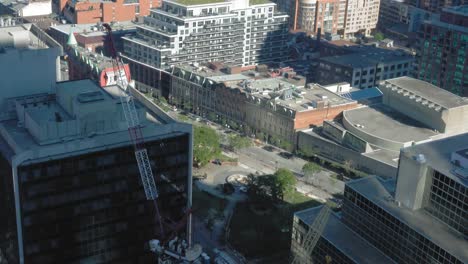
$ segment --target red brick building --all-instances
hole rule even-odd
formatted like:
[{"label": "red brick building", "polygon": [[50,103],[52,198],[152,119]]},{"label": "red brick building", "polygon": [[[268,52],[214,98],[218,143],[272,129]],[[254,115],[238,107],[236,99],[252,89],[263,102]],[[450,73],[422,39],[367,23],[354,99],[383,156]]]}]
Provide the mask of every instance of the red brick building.
[{"label": "red brick building", "polygon": [[[316,35],[320,27],[322,34],[326,32],[336,34],[340,28],[338,23],[340,10],[340,0],[295,0],[290,7],[291,25],[291,29],[294,31],[301,31]],[[283,0],[279,0],[278,2]]]},{"label": "red brick building", "polygon": [[[91,79],[97,82],[100,87],[103,87],[116,84],[115,69],[110,58],[81,47],[76,44],[76,40],[72,37],[69,42],[69,44],[65,50],[67,54],[67,59],[69,71],[69,80]],[[124,64],[124,69],[120,74],[122,76],[126,76],[128,83],[131,79],[129,64]]]},{"label": "red brick building", "polygon": [[61,14],[63,14],[68,21],[75,24],[83,24],[103,22],[104,23],[134,20],[140,17],[149,15],[149,10],[152,8],[156,8],[160,6],[162,0],[115,0],[111,1],[87,0],[86,1],[80,0],[75,1],[69,0],[58,0],[54,2],[56,11]]}]

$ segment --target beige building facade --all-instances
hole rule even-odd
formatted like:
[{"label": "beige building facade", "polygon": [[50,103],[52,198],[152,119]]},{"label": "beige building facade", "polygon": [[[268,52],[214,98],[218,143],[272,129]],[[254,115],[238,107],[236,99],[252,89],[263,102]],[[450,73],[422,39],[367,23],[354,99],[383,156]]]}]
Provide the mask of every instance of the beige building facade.
[{"label": "beige building facade", "polygon": [[356,33],[360,33],[366,35],[366,36],[370,35],[377,25],[379,13],[380,0],[348,0],[346,6],[345,18],[344,25],[344,38],[352,38]]}]

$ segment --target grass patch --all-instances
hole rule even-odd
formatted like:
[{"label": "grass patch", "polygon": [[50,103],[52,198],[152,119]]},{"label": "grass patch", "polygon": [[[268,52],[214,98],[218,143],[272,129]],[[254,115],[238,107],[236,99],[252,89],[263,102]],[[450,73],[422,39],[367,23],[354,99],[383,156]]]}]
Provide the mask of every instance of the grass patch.
[{"label": "grass patch", "polygon": [[190,123],[190,118],[185,115],[181,114],[178,114],[177,117],[178,120],[182,122]]},{"label": "grass patch", "polygon": [[273,253],[278,253],[278,258],[287,257],[290,249],[291,229],[294,212],[319,205],[319,202],[303,195],[297,192],[293,192],[285,197],[285,203],[277,206],[273,206],[271,212],[265,215],[257,215],[250,210],[248,203],[242,203],[238,204],[231,221],[229,241],[233,246],[247,257],[261,257],[270,255]]},{"label": "grass patch", "polygon": [[236,158],[232,158],[223,154],[224,153],[220,153],[214,158],[219,159],[222,161],[231,162],[236,162],[239,160]]},{"label": "grass patch", "polygon": [[292,206],[298,205],[311,202],[317,202],[311,198],[300,193],[296,191],[292,192],[285,195],[284,200]]}]

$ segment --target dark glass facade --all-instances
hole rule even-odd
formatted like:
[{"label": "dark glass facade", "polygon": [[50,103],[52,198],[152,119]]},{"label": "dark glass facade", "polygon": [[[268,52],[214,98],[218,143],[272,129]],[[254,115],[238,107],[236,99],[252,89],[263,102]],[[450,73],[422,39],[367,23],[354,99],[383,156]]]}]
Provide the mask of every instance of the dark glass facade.
[{"label": "dark glass facade", "polygon": [[415,74],[416,78],[426,81],[460,96],[468,96],[468,33],[458,30],[450,24],[446,23],[433,23],[427,22],[422,25],[419,33],[418,42],[419,49],[417,57],[417,64]]},{"label": "dark glass facade", "polygon": [[444,175],[436,171],[432,180],[430,196],[428,207],[426,208],[430,213],[462,234],[466,237],[468,237],[468,188]]},{"label": "dark glass facade", "polygon": [[[328,259],[332,261],[331,263],[349,264],[357,263],[341,252],[336,246],[332,244],[322,236],[321,236],[314,249],[311,256],[310,261],[314,263],[327,263]],[[309,227],[302,219],[295,217],[293,225],[291,247],[292,252],[292,256],[296,255],[298,252],[302,252],[302,246],[304,242],[304,238],[306,234]]]},{"label": "dark glass facade", "polygon": [[[128,146],[89,153],[20,166],[18,170],[22,218],[24,251],[25,263],[155,263],[155,258],[148,248],[148,240],[153,239],[163,239],[155,213],[153,202],[146,200],[132,146]],[[171,227],[185,221],[189,168],[189,135],[183,134],[177,136],[146,143],[160,197],[158,202],[164,225],[165,235],[172,234]],[[184,233],[186,228],[181,228],[180,233]]]},{"label": "dark glass facade", "polygon": [[423,263],[447,263],[462,264],[462,262],[395,217],[348,186],[346,186],[342,215],[343,222],[366,240],[398,263],[412,263],[416,264]]}]

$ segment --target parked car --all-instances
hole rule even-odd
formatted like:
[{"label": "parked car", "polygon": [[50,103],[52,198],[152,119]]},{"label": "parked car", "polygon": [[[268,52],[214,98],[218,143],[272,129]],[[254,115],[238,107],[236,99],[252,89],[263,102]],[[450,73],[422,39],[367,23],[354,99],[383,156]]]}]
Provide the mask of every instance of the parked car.
[{"label": "parked car", "polygon": [[239,188],[240,192],[245,193],[249,192],[248,191],[248,188],[244,186],[243,186]]},{"label": "parked car", "polygon": [[216,159],[212,161],[214,162],[213,163],[217,165],[222,165],[222,163],[220,159]]},{"label": "parked car", "polygon": [[269,152],[273,152],[275,149],[271,146],[266,145],[266,146],[263,147],[263,149],[269,151]]},{"label": "parked car", "polygon": [[287,159],[291,159],[295,156],[294,155],[288,152],[280,152],[279,155],[284,158]]}]

